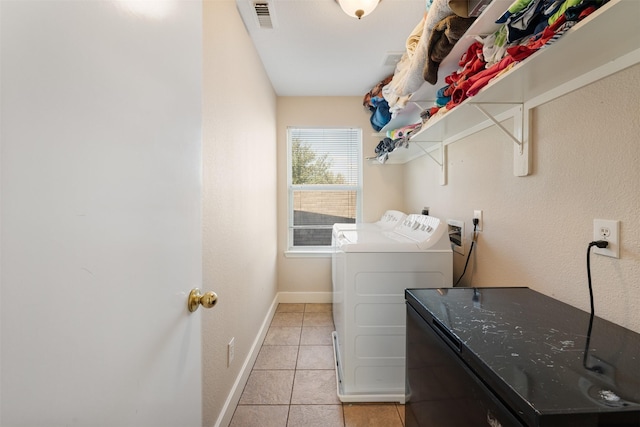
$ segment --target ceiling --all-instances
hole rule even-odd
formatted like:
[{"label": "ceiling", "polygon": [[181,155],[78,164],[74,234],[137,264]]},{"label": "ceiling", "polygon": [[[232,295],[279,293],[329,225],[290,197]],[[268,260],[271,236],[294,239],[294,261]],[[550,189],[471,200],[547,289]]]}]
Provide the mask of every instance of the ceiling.
[{"label": "ceiling", "polygon": [[[406,40],[425,12],[425,0],[383,0],[373,12],[360,20],[347,16],[335,0],[236,0],[237,7],[269,77],[278,96],[363,96],[380,81],[394,72],[396,62],[405,50]],[[268,4],[268,12],[273,28],[261,28],[254,6],[255,2]]]}]

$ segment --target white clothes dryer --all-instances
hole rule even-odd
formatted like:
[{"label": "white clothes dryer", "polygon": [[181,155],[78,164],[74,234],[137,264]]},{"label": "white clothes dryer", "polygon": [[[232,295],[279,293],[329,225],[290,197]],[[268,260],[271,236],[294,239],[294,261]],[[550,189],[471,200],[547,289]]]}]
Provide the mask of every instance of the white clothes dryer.
[{"label": "white clothes dryer", "polygon": [[332,262],[333,292],[333,316],[335,328],[333,340],[336,363],[338,396],[342,402],[405,402],[405,311],[404,290],[408,288],[439,288],[452,286],[453,262],[452,251],[445,222],[437,218],[424,215],[411,214],[393,229],[362,228],[350,230],[344,229],[335,233]]},{"label": "white clothes dryer", "polygon": [[366,230],[379,230],[392,229],[401,223],[408,215],[398,210],[387,210],[378,221],[369,223],[360,222],[356,223],[337,223],[333,225],[333,233],[332,238],[334,239],[339,232],[343,231]]}]

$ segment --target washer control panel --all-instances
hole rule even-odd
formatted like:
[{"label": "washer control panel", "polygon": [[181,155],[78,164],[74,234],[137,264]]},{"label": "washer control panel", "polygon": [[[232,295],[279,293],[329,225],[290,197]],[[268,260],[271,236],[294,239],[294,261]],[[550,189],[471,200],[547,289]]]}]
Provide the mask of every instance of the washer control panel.
[{"label": "washer control panel", "polygon": [[393,229],[394,232],[418,242],[426,241],[433,236],[433,235],[441,225],[441,221],[437,218],[425,215],[417,214],[410,214],[400,224]]},{"label": "washer control panel", "polygon": [[400,211],[394,210],[387,210],[383,215],[380,220],[375,223],[383,229],[391,229],[395,227],[403,221],[407,216],[406,214]]}]

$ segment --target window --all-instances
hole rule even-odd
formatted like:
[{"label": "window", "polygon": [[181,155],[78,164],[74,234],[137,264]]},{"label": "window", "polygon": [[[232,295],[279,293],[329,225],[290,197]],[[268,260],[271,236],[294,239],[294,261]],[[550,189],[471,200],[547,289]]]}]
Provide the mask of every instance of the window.
[{"label": "window", "polygon": [[344,128],[331,129],[303,128],[288,128],[288,194],[289,250],[326,251],[331,245],[332,227],[334,223],[353,223],[361,219],[361,141],[362,137],[360,129]]}]

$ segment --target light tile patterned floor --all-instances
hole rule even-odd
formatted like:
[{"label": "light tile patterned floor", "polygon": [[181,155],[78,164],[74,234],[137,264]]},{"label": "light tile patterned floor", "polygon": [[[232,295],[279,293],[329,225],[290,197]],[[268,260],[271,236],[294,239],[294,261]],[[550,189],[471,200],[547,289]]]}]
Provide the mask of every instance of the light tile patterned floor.
[{"label": "light tile patterned floor", "polygon": [[340,403],[336,393],[336,382],[331,334],[334,329],[330,304],[279,304],[231,422],[232,427],[404,427],[404,406],[399,404],[378,404],[370,403],[356,404]]}]

